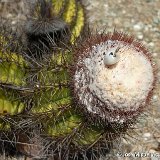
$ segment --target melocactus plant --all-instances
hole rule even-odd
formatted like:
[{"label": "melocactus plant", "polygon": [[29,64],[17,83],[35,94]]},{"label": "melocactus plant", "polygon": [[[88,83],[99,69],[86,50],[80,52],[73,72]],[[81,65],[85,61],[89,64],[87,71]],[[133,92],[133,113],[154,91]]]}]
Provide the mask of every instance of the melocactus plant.
[{"label": "melocactus plant", "polygon": [[[103,34],[88,34],[88,37],[80,40],[79,44],[75,44],[72,51],[71,51],[74,57],[71,66],[69,63],[69,69],[65,67],[71,77],[66,79],[70,81],[70,87],[71,93],[67,92],[67,97],[71,97],[71,101],[65,103],[63,110],[58,111],[58,117],[50,119],[44,126],[48,134],[57,142],[56,139],[60,139],[56,145],[59,153],[64,151],[68,157],[76,158],[81,155],[81,156],[86,155],[90,158],[98,157],[104,154],[103,151],[115,140],[122,136],[136,121],[139,116],[144,113],[148,106],[152,95],[155,84],[155,67],[151,60],[150,54],[146,48],[132,37],[125,34],[114,31],[113,33]],[[61,154],[58,158],[62,158],[66,155]],[[71,151],[76,149],[76,154]],[[90,152],[90,156],[86,154]]]},{"label": "melocactus plant", "polygon": [[[7,58],[1,58],[1,62],[2,66],[10,66],[12,72],[6,72],[2,67],[2,77],[0,80],[1,90],[8,95],[9,100],[5,94],[5,103],[1,107],[2,112],[1,121],[1,131],[8,134],[8,138],[13,140],[12,136],[16,136],[15,143],[15,150],[33,157],[51,157],[55,159],[96,159],[110,150],[113,141],[119,139],[136,120],[139,115],[143,113],[149,103],[155,83],[155,69],[152,63],[150,55],[146,48],[132,37],[116,32],[105,34],[93,34],[85,30],[85,38],[78,38],[84,27],[84,11],[80,2],[73,0],[55,0],[51,1],[43,0],[39,0],[33,11],[34,18],[30,18],[26,23],[23,34],[25,38],[21,41],[17,38],[18,49],[16,52],[10,51],[10,47],[1,47],[2,55]],[[12,102],[12,96],[8,93],[12,93],[16,103],[22,103],[20,111],[17,106],[7,105]],[[8,115],[4,114],[4,108],[7,109]],[[4,100],[4,96],[0,93],[0,98]],[[5,118],[8,123],[3,123]],[[14,112],[9,108],[15,108]]]},{"label": "melocactus plant", "polygon": [[93,118],[92,120],[96,119],[100,121],[124,123],[137,117],[149,103],[155,83],[155,70],[151,60],[150,54],[146,48],[139,42],[132,37],[126,35],[115,31],[114,33],[109,33],[105,35],[94,35],[89,37],[81,43],[81,45],[75,52],[75,63],[73,69],[73,76],[74,94],[78,103],[78,107],[88,114]]}]

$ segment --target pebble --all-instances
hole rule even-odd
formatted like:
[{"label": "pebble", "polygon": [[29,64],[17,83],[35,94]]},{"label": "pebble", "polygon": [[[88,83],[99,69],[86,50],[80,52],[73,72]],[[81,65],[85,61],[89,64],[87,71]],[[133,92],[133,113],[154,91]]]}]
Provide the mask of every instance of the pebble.
[{"label": "pebble", "polygon": [[143,24],[142,23],[138,23],[133,26],[133,27],[135,31],[138,31],[142,29],[143,28]]},{"label": "pebble", "polygon": [[153,46],[155,45],[154,42],[150,42],[148,45],[151,47],[155,47]]},{"label": "pebble", "polygon": [[149,29],[148,25],[147,24],[144,28],[145,31],[148,31]]},{"label": "pebble", "polygon": [[11,22],[13,26],[14,25],[16,24],[16,21],[13,21]]},{"label": "pebble", "polygon": [[151,137],[151,133],[147,132],[148,133],[144,133],[143,136],[143,137],[147,138]]},{"label": "pebble", "polygon": [[10,14],[9,12],[6,17],[9,18],[13,17],[12,16],[11,12]]},{"label": "pebble", "polygon": [[157,57],[158,54],[157,53],[153,53],[153,57]]},{"label": "pebble", "polygon": [[155,60],[154,62],[153,60],[152,65],[155,66],[156,64]]},{"label": "pebble", "polygon": [[115,19],[114,22],[114,24],[119,24],[119,19]]},{"label": "pebble", "polygon": [[155,17],[153,20],[154,23],[158,24],[159,22],[159,18]]},{"label": "pebble", "polygon": [[158,99],[158,95],[154,94],[156,95],[153,95],[152,99],[154,100],[152,101],[157,101]]},{"label": "pebble", "polygon": [[137,31],[141,29],[140,25],[137,24],[133,26],[134,30]]},{"label": "pebble", "polygon": [[143,137],[146,142],[149,138],[150,140],[151,134],[152,133],[147,132],[149,133],[145,133],[144,132]]},{"label": "pebble", "polygon": [[141,40],[142,38],[143,40],[143,35],[141,34],[140,34],[136,37]]},{"label": "pebble", "polygon": [[126,10],[122,10],[122,13],[125,14],[126,14]]}]

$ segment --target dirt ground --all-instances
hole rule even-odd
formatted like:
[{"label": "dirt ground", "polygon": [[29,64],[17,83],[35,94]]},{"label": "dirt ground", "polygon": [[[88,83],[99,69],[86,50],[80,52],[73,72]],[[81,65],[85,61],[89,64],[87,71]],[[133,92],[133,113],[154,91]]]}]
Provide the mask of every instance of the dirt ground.
[{"label": "dirt ground", "polygon": [[[117,160],[130,160],[134,159],[151,160],[160,160],[160,68],[160,5],[160,0],[101,0],[82,0],[85,7],[87,11],[87,15],[88,21],[90,25],[93,29],[98,29],[100,32],[106,30],[106,32],[115,30],[124,32],[135,36],[138,40],[142,41],[145,46],[149,49],[151,53],[156,66],[158,70],[156,88],[152,100],[145,117],[141,117],[138,124],[134,127],[136,128],[130,132],[130,136],[124,139],[119,150],[114,152],[115,154],[110,154],[104,159]],[[3,21],[9,20],[13,27],[22,23],[26,19],[27,11],[24,1],[25,2],[29,0],[0,0],[0,13],[2,18],[3,16]],[[0,159],[6,159],[2,155]],[[31,3],[35,1],[30,1]]]}]

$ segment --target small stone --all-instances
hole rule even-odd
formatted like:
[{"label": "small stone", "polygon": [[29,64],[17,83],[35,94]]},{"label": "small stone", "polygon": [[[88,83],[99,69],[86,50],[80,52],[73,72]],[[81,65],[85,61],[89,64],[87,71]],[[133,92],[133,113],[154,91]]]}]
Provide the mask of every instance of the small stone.
[{"label": "small stone", "polygon": [[157,57],[158,54],[157,53],[153,53],[153,57]]},{"label": "small stone", "polygon": [[159,18],[155,17],[153,20],[154,23],[158,24],[159,22]]},{"label": "small stone", "polygon": [[126,14],[126,10],[122,10],[122,13],[125,14]]},{"label": "small stone", "polygon": [[154,47],[154,42],[150,42],[149,45],[150,47]]},{"label": "small stone", "polygon": [[158,99],[158,95],[153,95],[152,99],[154,100],[152,101],[157,101]]},{"label": "small stone", "polygon": [[144,133],[143,136],[145,139],[149,139],[147,138],[151,137],[151,133],[147,132],[148,133]]},{"label": "small stone", "polygon": [[142,29],[142,24],[140,23],[138,23],[133,26],[133,27],[135,31],[138,31]]},{"label": "small stone", "polygon": [[132,21],[130,22],[135,23],[135,20],[133,19],[130,20]]},{"label": "small stone", "polygon": [[140,34],[136,37],[139,39],[143,39],[143,36],[144,35]]},{"label": "small stone", "polygon": [[14,21],[10,22],[14,25],[16,24],[16,21]]},{"label": "small stone", "polygon": [[147,26],[145,26],[144,30],[147,31],[149,30],[149,27]]},{"label": "small stone", "polygon": [[117,19],[115,19],[114,22],[115,24],[119,24],[119,20]]},{"label": "small stone", "polygon": [[155,60],[154,62],[153,60],[152,65],[155,66],[156,64]]},{"label": "small stone", "polygon": [[8,13],[6,17],[9,18],[13,17],[12,16],[12,14]]}]

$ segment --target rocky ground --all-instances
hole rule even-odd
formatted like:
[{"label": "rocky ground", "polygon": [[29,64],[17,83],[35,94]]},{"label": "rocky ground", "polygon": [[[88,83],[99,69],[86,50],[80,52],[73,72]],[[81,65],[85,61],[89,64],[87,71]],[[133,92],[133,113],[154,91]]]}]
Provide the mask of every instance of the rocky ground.
[{"label": "rocky ground", "polygon": [[[116,30],[124,32],[136,36],[134,37],[143,42],[145,46],[149,49],[153,57],[154,62],[158,69],[157,78],[156,88],[150,105],[148,111],[145,116],[141,118],[139,122],[135,127],[136,128],[129,133],[130,136],[126,136],[126,139],[124,139],[120,147],[119,152],[117,150],[112,154],[108,155],[105,159],[116,160],[130,160],[134,159],[151,160],[160,160],[160,68],[160,5],[160,0],[115,0],[117,1],[109,0],[83,0],[83,3],[87,11],[87,17],[90,25],[94,30],[98,29],[99,32],[104,31],[105,27],[106,32]],[[27,11],[25,3],[29,0],[0,0],[0,13],[3,18],[3,21],[10,21],[13,27],[21,23],[26,19]],[[0,159],[6,159],[3,155]],[[133,157],[137,154],[138,158]],[[31,3],[35,1],[34,0],[29,2]]]}]

